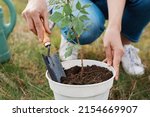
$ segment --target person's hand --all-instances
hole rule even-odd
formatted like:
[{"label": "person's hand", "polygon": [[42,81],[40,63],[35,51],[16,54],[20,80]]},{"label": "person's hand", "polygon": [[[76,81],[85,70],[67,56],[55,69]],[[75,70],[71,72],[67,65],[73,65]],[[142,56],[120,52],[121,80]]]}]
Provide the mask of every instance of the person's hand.
[{"label": "person's hand", "polygon": [[115,79],[118,80],[119,76],[119,67],[121,59],[124,53],[123,45],[122,44],[121,39],[121,35],[119,30],[110,28],[107,28],[107,29],[104,36],[103,41],[105,49],[106,56],[106,60],[107,64],[112,65],[114,68],[116,72],[116,74]]},{"label": "person's hand", "polygon": [[43,42],[44,37],[44,33],[45,31],[50,34],[51,32],[49,28],[48,19],[48,12],[47,7],[46,0],[28,0],[28,3],[26,7],[22,13],[22,14],[26,21],[30,30],[35,34],[37,35],[40,42]]}]

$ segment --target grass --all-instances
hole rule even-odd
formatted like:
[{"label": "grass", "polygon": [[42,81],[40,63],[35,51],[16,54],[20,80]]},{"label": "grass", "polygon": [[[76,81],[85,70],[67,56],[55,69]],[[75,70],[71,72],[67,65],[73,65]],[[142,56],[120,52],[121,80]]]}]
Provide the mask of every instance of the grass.
[{"label": "grass", "polygon": [[[12,100],[21,99],[32,100],[40,99],[49,100],[53,99],[53,94],[49,87],[48,82],[45,77],[45,73],[46,69],[43,61],[41,55],[42,53],[46,53],[47,51],[42,45],[37,42],[37,37],[32,34],[28,29],[24,20],[20,15],[22,11],[25,7],[27,0],[22,1],[18,0],[13,0],[16,7],[18,16],[17,19],[17,23],[15,28],[11,35],[9,36],[8,43],[9,44],[12,56],[10,61],[4,64],[0,64],[0,99],[7,100],[14,99]],[[134,45],[140,49],[140,55],[145,66],[145,70],[146,70],[144,75],[140,77],[135,77],[127,75],[121,68],[119,81],[115,81],[112,90],[111,88],[110,99],[122,99],[129,100],[127,99],[133,100],[133,99],[137,100],[150,99],[150,25],[145,30],[141,38],[140,43]],[[84,50],[84,58],[99,60],[103,60],[105,58],[104,54],[104,50],[102,42],[102,39],[98,39],[97,41],[90,45],[83,46]],[[53,45],[52,49],[53,53],[55,50],[54,45],[58,50],[60,41],[60,34],[58,29],[55,29],[51,37]],[[6,6],[0,1],[5,11],[7,11]],[[7,22],[9,14],[5,14],[6,20]]]}]

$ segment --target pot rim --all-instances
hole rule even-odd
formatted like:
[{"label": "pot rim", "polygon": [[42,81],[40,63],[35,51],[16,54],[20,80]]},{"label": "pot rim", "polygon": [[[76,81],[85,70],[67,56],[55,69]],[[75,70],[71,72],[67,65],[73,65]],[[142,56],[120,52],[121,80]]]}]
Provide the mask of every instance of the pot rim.
[{"label": "pot rim", "polygon": [[[102,84],[104,84],[108,82],[113,79],[114,79],[114,78],[116,74],[116,73],[113,67],[108,65],[105,63],[100,61],[87,59],[83,59],[83,61],[96,61],[103,64],[107,65],[109,67],[106,69],[111,68],[108,70],[112,71],[113,75],[110,79],[107,80],[99,83],[94,84],[80,85],[75,85],[65,84],[53,81],[49,76],[48,71],[47,69],[46,74],[46,78],[55,84],[62,86],[69,87],[79,88],[82,87],[82,88],[87,87],[91,87],[96,86]],[[63,62],[72,61],[80,61],[80,59],[75,59],[77,60],[69,60]]]}]

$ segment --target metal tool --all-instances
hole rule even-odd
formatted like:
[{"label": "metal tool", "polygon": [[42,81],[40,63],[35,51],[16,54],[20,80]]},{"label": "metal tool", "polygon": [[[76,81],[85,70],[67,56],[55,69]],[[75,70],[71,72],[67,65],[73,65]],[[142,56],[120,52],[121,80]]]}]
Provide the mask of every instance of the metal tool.
[{"label": "metal tool", "polygon": [[44,40],[45,46],[48,50],[47,57],[46,55],[42,55],[47,68],[48,72],[51,77],[51,79],[57,82],[61,82],[61,77],[66,77],[66,75],[63,68],[59,58],[58,54],[56,53],[52,55],[51,56],[50,51],[51,43],[49,42],[49,38],[45,32],[44,36]]}]

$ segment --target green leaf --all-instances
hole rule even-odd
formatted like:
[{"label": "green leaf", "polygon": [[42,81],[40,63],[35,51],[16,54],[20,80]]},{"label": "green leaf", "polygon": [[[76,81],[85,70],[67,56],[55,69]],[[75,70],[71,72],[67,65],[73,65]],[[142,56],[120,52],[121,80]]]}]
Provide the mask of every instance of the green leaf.
[{"label": "green leaf", "polygon": [[70,23],[69,19],[66,17],[63,19],[62,18],[61,24],[61,28],[67,27]]},{"label": "green leaf", "polygon": [[62,20],[63,16],[64,17],[61,13],[57,12],[54,13],[54,14],[50,16],[50,18],[53,22],[57,23]]},{"label": "green leaf", "polygon": [[71,56],[73,50],[73,46],[68,46],[68,48],[66,48],[65,58],[69,57],[70,56]]},{"label": "green leaf", "polygon": [[74,28],[76,32],[79,36],[83,33],[84,29],[84,24],[80,19],[76,18],[75,18],[73,22]]},{"label": "green leaf", "polygon": [[76,3],[76,7],[79,11],[82,7],[81,6],[81,3],[78,1],[77,5]]},{"label": "green leaf", "polygon": [[80,9],[80,12],[84,14],[90,14],[84,9]]},{"label": "green leaf", "polygon": [[67,37],[68,35],[68,41],[70,41],[76,38],[76,35],[71,31],[69,31]]},{"label": "green leaf", "polygon": [[72,14],[72,10],[70,5],[69,4],[65,4],[63,11],[66,15],[68,15]]},{"label": "green leaf", "polygon": [[80,49],[82,47],[80,45],[76,44],[72,45],[74,46],[68,46],[66,49],[65,58],[69,57],[69,55],[70,57],[73,51],[73,48]]},{"label": "green leaf", "polygon": [[88,16],[84,15],[83,15],[78,18],[82,21],[89,20]]},{"label": "green leaf", "polygon": [[61,6],[57,5],[59,6],[55,6],[55,8],[56,10],[61,8]]},{"label": "green leaf", "polygon": [[84,8],[88,8],[92,5],[90,4],[86,4],[81,8],[86,9]]}]

